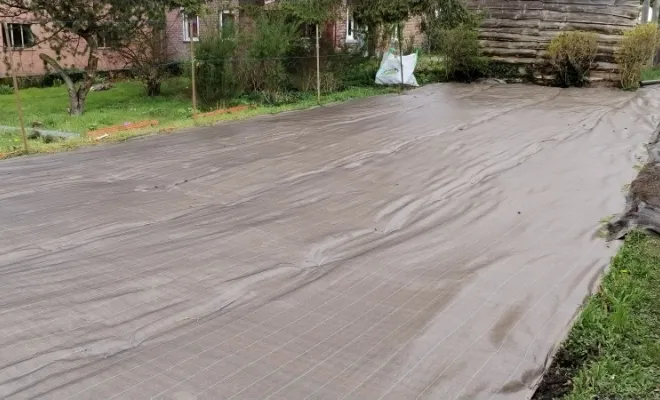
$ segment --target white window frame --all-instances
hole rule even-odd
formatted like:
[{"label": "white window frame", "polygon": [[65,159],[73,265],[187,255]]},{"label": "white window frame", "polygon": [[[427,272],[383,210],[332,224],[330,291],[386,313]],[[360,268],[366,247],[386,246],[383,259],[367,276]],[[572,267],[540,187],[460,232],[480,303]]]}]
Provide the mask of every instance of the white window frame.
[{"label": "white window frame", "polygon": [[224,28],[223,19],[223,15],[232,15],[234,18],[234,26],[236,23],[236,16],[232,10],[221,10],[219,13],[219,26],[221,30]]},{"label": "white window frame", "polygon": [[107,45],[108,38],[104,35],[98,35],[97,38],[98,44],[97,42],[98,48],[99,50],[108,49],[111,47]]},{"label": "white window frame", "polygon": [[[7,30],[9,34],[9,37],[5,38],[8,47],[15,49],[30,49],[25,44],[24,30],[23,30],[22,26],[26,25],[30,28],[32,24],[22,23],[6,23],[6,24],[0,24],[0,29],[2,29],[2,34],[4,38],[6,32],[4,28],[5,25],[7,26]],[[21,46],[16,46],[16,42],[14,36],[14,32],[13,25],[17,25],[21,26],[20,32],[21,32],[20,40]],[[32,34],[33,38],[34,36],[33,32]]]},{"label": "white window frame", "polygon": [[358,41],[357,31],[357,24],[356,24],[352,13],[349,6],[347,7],[346,16],[346,43],[354,43]]},{"label": "white window frame", "polygon": [[[301,25],[302,30],[306,31],[308,29],[306,28],[311,28],[311,32],[301,32],[302,38],[302,39],[307,40],[315,38],[316,34],[316,28],[315,24],[305,24]],[[322,33],[320,29],[319,30],[319,36]]]},{"label": "white window frame", "polygon": [[232,15],[234,23],[234,37],[230,38],[231,40],[235,39],[236,34],[238,26],[237,25],[237,14],[232,10],[222,10],[218,13],[219,17],[219,30],[220,34],[222,34],[224,29],[223,16],[224,15]]},{"label": "white window frame", "polygon": [[[189,16],[182,12],[182,34],[184,42],[191,42],[190,33]],[[199,16],[196,16],[197,30],[197,37],[192,38],[193,41],[199,41],[199,37],[201,28]]]}]

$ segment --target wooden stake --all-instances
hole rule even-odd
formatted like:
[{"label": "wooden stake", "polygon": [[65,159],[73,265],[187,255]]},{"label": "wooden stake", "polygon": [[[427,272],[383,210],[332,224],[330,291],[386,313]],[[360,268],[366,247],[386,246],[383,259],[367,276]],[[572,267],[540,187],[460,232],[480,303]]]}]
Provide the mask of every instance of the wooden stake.
[{"label": "wooden stake", "polygon": [[9,36],[8,24],[4,24],[4,34],[7,39],[7,49],[9,60],[9,70],[12,71],[12,76],[14,92],[16,100],[16,104],[19,120],[24,148],[25,154],[29,153],[29,150],[26,132],[25,130],[24,119],[20,95],[18,82],[16,74],[13,68],[13,53],[10,41],[9,42],[10,34]]},{"label": "wooden stake", "polygon": [[399,50],[400,64],[400,68],[401,80],[400,89],[402,93],[404,90],[404,82],[403,61],[402,40],[401,24],[399,21],[397,24],[397,37]]},{"label": "wooden stake", "polygon": [[192,97],[193,119],[197,118],[196,117],[197,111],[196,88],[195,69],[196,69],[195,62],[194,41],[192,25],[189,20],[189,35],[190,43],[191,65],[191,73]]},{"label": "wooden stake", "polygon": [[321,97],[320,74],[320,56],[319,33],[319,25],[317,22],[316,27],[316,61],[317,83],[317,102],[320,106],[321,101]]}]

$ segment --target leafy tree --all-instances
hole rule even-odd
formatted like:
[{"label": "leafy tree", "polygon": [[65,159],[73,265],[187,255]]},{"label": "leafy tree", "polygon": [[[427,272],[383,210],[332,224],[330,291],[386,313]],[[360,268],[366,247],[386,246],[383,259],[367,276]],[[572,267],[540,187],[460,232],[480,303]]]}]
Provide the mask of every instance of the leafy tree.
[{"label": "leafy tree", "polygon": [[427,7],[430,0],[350,0],[350,6],[359,21],[370,26],[384,24],[393,24],[402,22],[419,13]]},{"label": "leafy tree", "polygon": [[430,0],[423,11],[424,15],[424,22],[429,24],[438,29],[453,29],[463,25],[473,29],[477,27],[480,21],[479,16],[466,8],[463,0]]},{"label": "leafy tree", "polygon": [[144,85],[148,96],[160,96],[162,82],[168,74],[168,63],[174,56],[174,50],[170,45],[165,11],[161,16],[154,16],[141,29],[136,29],[134,35],[130,38],[112,42],[111,46],[120,62],[125,62],[131,69],[135,78],[139,79]]},{"label": "leafy tree", "polygon": [[[374,55],[380,29],[387,27],[391,29],[394,25],[399,27],[398,32],[401,36],[401,24],[414,15],[419,15],[429,8],[431,0],[349,0],[349,5],[353,14],[357,21],[358,25],[366,28],[366,32],[369,55]],[[399,36],[399,42],[403,41]]]},{"label": "leafy tree", "polygon": [[429,51],[441,51],[440,46],[446,48],[443,43],[447,35],[447,31],[453,31],[460,37],[475,36],[472,34],[467,34],[467,31],[476,31],[481,21],[481,15],[469,10],[465,5],[463,0],[429,0],[425,8],[422,13],[422,31],[426,34],[429,47]]},{"label": "leafy tree", "polygon": [[[84,112],[86,98],[94,82],[97,72],[99,60],[98,54],[100,42],[110,40],[121,40],[133,38],[139,30],[148,28],[149,22],[154,18],[159,18],[165,9],[176,7],[183,7],[188,10],[198,10],[201,6],[201,0],[0,0],[0,17],[20,18],[40,25],[47,34],[45,39],[59,56],[55,58],[43,53],[39,55],[42,60],[62,76],[68,90],[70,105],[69,114],[78,116]],[[66,66],[60,65],[62,51],[67,51],[76,56],[87,56],[87,61],[82,81],[76,83],[67,72]]]},{"label": "leafy tree", "polygon": [[237,48],[237,41],[234,36],[234,26],[230,24],[224,24],[221,30],[210,30],[201,36],[196,48],[195,74],[197,78],[197,94],[203,105],[207,107],[218,106],[220,102],[224,107],[238,93],[240,88],[232,67],[232,59]]},{"label": "leafy tree", "polygon": [[339,14],[339,10],[343,0],[280,0],[279,6],[281,10],[303,23],[310,24],[321,24],[325,22],[336,18]]},{"label": "leafy tree", "polygon": [[317,100],[320,104],[321,89],[320,74],[320,56],[319,33],[319,25],[329,20],[336,19],[339,15],[339,11],[342,4],[342,0],[280,0],[280,9],[288,15],[292,17],[296,22],[303,24],[311,24],[315,25],[316,33],[316,72]]}]

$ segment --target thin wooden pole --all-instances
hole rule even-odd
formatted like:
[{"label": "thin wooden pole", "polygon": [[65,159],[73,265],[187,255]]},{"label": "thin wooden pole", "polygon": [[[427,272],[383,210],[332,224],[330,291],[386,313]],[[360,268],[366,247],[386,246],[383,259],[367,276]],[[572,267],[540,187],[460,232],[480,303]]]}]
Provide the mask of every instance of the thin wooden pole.
[{"label": "thin wooden pole", "polygon": [[197,110],[196,88],[196,84],[195,69],[196,69],[195,62],[194,41],[192,25],[189,19],[189,35],[190,43],[191,65],[191,73],[192,97],[193,119],[196,118]]},{"label": "thin wooden pole", "polygon": [[4,30],[5,38],[7,38],[7,49],[9,60],[9,70],[12,71],[12,78],[17,110],[21,131],[25,154],[29,153],[29,150],[26,132],[24,122],[24,118],[19,90],[18,80],[15,72],[13,68],[13,53],[11,44],[9,39],[10,37],[9,33],[8,24],[4,24]]},{"label": "thin wooden pole", "polygon": [[317,84],[317,103],[320,104],[321,102],[321,97],[320,74],[320,56],[319,33],[319,25],[317,22],[316,27],[316,62]]},{"label": "thin wooden pole", "polygon": [[24,117],[23,113],[21,100],[19,92],[19,87],[16,75],[12,74],[13,83],[17,109],[21,131],[21,134],[25,153],[29,153],[29,149],[26,132],[25,130]]},{"label": "thin wooden pole", "polygon": [[404,80],[403,61],[402,40],[401,24],[399,21],[397,24],[397,37],[399,50],[400,64],[400,68],[401,80],[400,89],[402,93],[404,89]]}]

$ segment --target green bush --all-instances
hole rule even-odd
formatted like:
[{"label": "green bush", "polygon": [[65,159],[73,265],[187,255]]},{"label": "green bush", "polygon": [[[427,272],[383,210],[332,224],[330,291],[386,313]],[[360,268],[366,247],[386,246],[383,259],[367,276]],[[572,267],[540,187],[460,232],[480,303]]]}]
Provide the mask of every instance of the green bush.
[{"label": "green bush", "polygon": [[13,94],[13,87],[9,85],[0,84],[0,95],[8,95]]},{"label": "green bush", "polygon": [[438,41],[433,45],[444,59],[446,78],[461,81],[471,81],[481,76],[484,72],[487,66],[487,60],[481,54],[481,48],[478,39],[478,31],[469,25],[461,25],[455,28],[445,29],[439,30],[434,39]]},{"label": "green bush", "polygon": [[333,52],[329,58],[329,62],[328,69],[333,73],[337,83],[338,89],[344,89],[352,87],[367,86],[375,86],[375,76],[379,68],[379,60],[365,56],[366,48],[357,48],[345,47]]},{"label": "green bush", "polygon": [[498,61],[489,60],[486,68],[485,75],[490,78],[506,79],[517,78],[521,77],[520,69],[520,65],[516,64],[507,63]]},{"label": "green bush", "polygon": [[[429,52],[434,53],[441,51],[442,37],[447,33],[444,31],[462,27],[476,29],[480,25],[481,19],[481,15],[470,10],[466,6],[464,0],[434,0],[429,2],[431,5],[426,12],[422,14],[420,27],[422,31],[427,37],[427,48]],[[437,11],[442,9],[442,13]]]},{"label": "green bush", "polygon": [[[292,89],[307,92],[316,92],[317,88],[317,76],[316,53],[314,42],[314,38],[304,37],[293,42],[291,48],[287,54],[286,61],[286,70]],[[320,81],[321,92],[326,93],[337,91],[342,85],[333,66],[338,54],[335,50],[333,44],[324,37],[321,36],[319,53]]]},{"label": "green bush", "polygon": [[564,32],[552,39],[548,47],[548,52],[550,63],[555,74],[555,84],[561,87],[582,86],[588,83],[590,71],[594,65],[594,61],[598,51],[598,39],[597,34],[577,31]]},{"label": "green bush", "polygon": [[196,73],[198,97],[203,106],[208,107],[221,105],[226,106],[228,102],[235,98],[239,90],[238,83],[232,67],[232,61],[237,45],[232,33],[233,27],[227,26],[221,31],[206,33],[200,37],[200,41],[197,45],[195,69]]},{"label": "green bush", "polygon": [[446,81],[446,75],[444,69],[444,63],[442,59],[436,56],[422,55],[418,58],[418,62],[414,72],[417,82],[422,85],[430,83]]},{"label": "green bush", "polygon": [[627,89],[637,89],[642,71],[647,64],[654,53],[660,41],[660,35],[657,24],[654,23],[650,24],[641,24],[626,32],[617,49],[615,55],[616,60],[619,65],[621,75],[620,79],[622,88]]},{"label": "green bush", "polygon": [[243,30],[239,38],[239,61],[237,65],[237,75],[240,83],[241,89],[247,92],[267,92],[275,94],[290,90],[291,84],[287,70],[287,61],[293,49],[298,46],[301,39],[298,30],[299,24],[287,20],[286,16],[280,13],[271,11],[261,11],[255,16],[254,26],[250,29]]}]

